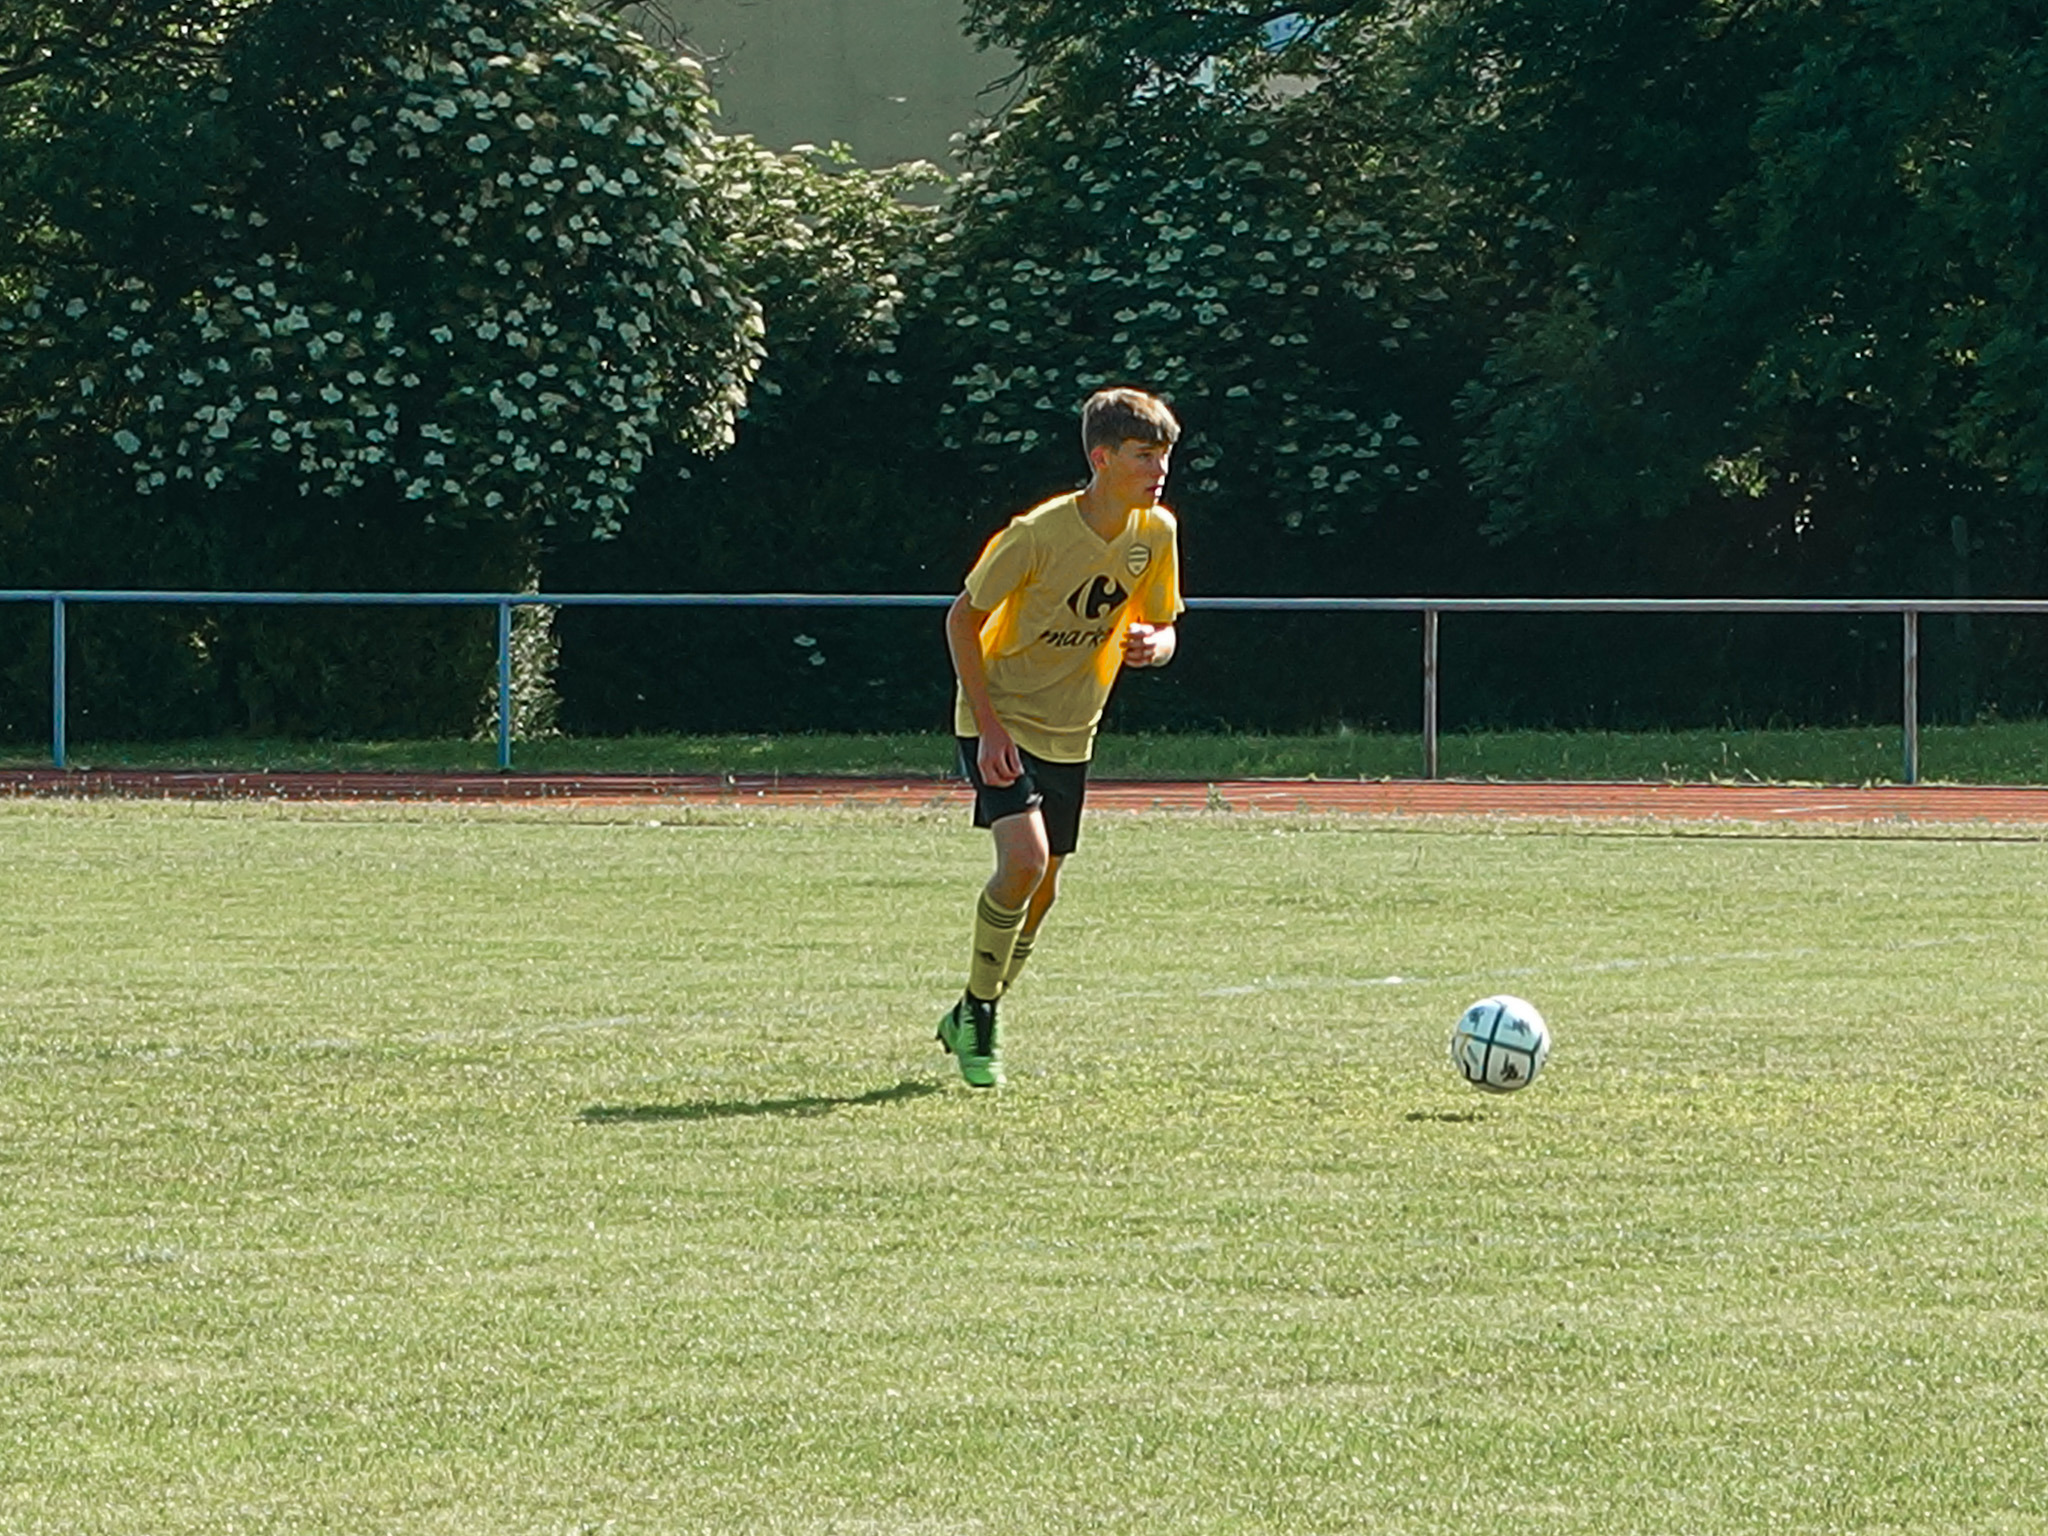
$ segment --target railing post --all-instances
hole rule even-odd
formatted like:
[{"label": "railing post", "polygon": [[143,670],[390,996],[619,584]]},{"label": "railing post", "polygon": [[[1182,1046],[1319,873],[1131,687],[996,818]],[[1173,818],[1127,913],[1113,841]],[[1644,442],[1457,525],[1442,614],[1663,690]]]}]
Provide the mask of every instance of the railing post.
[{"label": "railing post", "polygon": [[1423,654],[1423,715],[1422,726],[1425,778],[1432,780],[1439,778],[1439,647],[1440,611],[1425,607],[1422,616]]},{"label": "railing post", "polygon": [[1919,658],[1920,616],[1918,610],[1908,607],[1903,609],[1902,682],[1902,708],[1904,748],[1903,783],[1911,785],[1918,783],[1920,758]]},{"label": "railing post", "polygon": [[498,713],[497,717],[498,755],[499,772],[509,771],[511,764],[512,721],[511,601],[500,598],[497,608]]},{"label": "railing post", "polygon": [[61,770],[67,766],[67,635],[65,599],[61,593],[52,596],[52,765]]}]

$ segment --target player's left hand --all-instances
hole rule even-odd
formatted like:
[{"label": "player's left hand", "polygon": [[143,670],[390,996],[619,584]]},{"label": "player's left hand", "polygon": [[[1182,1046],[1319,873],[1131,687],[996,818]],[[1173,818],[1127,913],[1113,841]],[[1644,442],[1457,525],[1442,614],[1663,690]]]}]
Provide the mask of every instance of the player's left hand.
[{"label": "player's left hand", "polygon": [[1172,656],[1174,635],[1172,626],[1156,626],[1135,621],[1126,630],[1123,641],[1123,663],[1132,667],[1150,667],[1162,665]]}]

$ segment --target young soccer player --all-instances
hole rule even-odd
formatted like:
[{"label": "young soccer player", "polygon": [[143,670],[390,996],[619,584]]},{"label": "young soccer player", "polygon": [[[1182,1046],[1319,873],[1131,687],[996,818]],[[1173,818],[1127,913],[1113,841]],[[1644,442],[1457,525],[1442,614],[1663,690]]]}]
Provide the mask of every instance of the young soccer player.
[{"label": "young soccer player", "polygon": [[1165,402],[1135,389],[1098,391],[1083,406],[1080,432],[1091,475],[1084,489],[1048,500],[1014,519],[987,544],[948,613],[945,632],[958,681],[956,717],[961,769],[975,789],[975,825],[992,831],[996,868],[977,900],[968,978],[961,1000],[941,1018],[937,1036],[970,1086],[988,1088],[1002,1083],[996,1003],[1023,967],[1056,894],[1060,868],[1076,845],[1096,727],[1120,668],[1162,666],[1174,656],[1180,600],[1176,518],[1158,502],[1180,426]]}]

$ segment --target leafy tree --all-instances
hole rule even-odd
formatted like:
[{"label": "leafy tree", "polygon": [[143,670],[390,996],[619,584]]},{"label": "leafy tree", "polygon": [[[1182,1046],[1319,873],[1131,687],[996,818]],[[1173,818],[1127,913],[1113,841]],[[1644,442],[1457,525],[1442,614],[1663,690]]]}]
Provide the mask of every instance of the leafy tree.
[{"label": "leafy tree", "polygon": [[86,53],[45,70],[19,130],[47,147],[7,180],[9,216],[34,232],[34,254],[17,248],[0,391],[0,420],[37,447],[95,436],[127,460],[138,495],[192,480],[208,488],[288,481],[299,495],[344,497],[375,484],[392,486],[429,521],[496,520],[615,530],[657,440],[712,447],[726,440],[759,355],[759,312],[717,262],[706,95],[695,70],[556,0],[300,0],[228,12],[212,50],[135,74],[108,74]]},{"label": "leafy tree", "polygon": [[2023,213],[2043,173],[2042,22],[2031,6],[1913,0],[1650,7],[1499,0],[1457,12],[1437,34],[1440,101],[1457,101],[1459,171],[1503,189],[1502,223],[1520,231],[1520,293],[1486,372],[1465,397],[1475,436],[1468,467],[1500,533],[1660,526],[1657,542],[1686,549],[1695,569],[1734,570],[1775,585],[1947,586],[1952,518],[2003,503],[2007,536],[2036,547],[2047,438],[2039,430],[2038,233]]},{"label": "leafy tree", "polygon": [[1228,522],[1232,568],[1254,579],[1330,579],[1329,563],[1286,534],[1356,539],[1396,494],[1426,487],[1437,472],[1413,419],[1448,303],[1441,243],[1417,193],[1418,172],[1375,76],[1393,43],[1376,7],[1111,7],[1097,18],[1070,4],[976,5],[984,36],[1021,50],[1033,93],[975,141],[923,287],[924,314],[953,363],[955,394],[945,407],[948,441],[1011,482],[1072,474],[1074,408],[1093,387],[1139,383],[1171,398],[1191,424],[1176,470],[1178,494]]},{"label": "leafy tree", "polygon": [[1745,243],[1730,272],[1699,284],[1698,299],[1743,317],[1762,337],[1747,386],[1764,419],[1760,440],[1778,423],[1827,412],[1861,464],[1949,490],[1932,541],[1945,545],[1949,511],[2019,507],[2037,556],[2040,497],[2048,491],[2048,434],[2039,409],[2048,380],[2039,282],[2048,245],[2029,210],[2048,171],[2048,33],[2037,9],[1987,1],[1938,6],[1919,0],[1890,1],[1833,17],[1759,115],[1757,174],[1730,201],[1728,219]]},{"label": "leafy tree", "polygon": [[1452,175],[1467,184],[1494,188],[1488,243],[1508,282],[1506,312],[1494,356],[1465,401],[1479,432],[1468,465],[1475,488],[1492,501],[1495,532],[1505,534],[1557,525],[1610,527],[1620,519],[1667,514],[1703,488],[1705,467],[1718,448],[1740,359],[1715,350],[1725,337],[1712,327],[1678,336],[1674,304],[1690,272],[1725,265],[1728,245],[1716,221],[1718,204],[1752,164],[1747,139],[1757,96],[1797,53],[1777,4],[1727,8],[1712,0],[1668,6],[1618,6],[1587,0],[1550,6],[1495,0],[1442,14],[1431,31],[1432,91],[1453,138]]},{"label": "leafy tree", "polygon": [[[1660,6],[1604,0],[1415,0],[1414,4],[977,0],[976,24],[1026,59],[1026,82],[1054,130],[1030,160],[1044,177],[1009,205],[963,215],[968,271],[995,270],[1009,236],[1031,260],[1039,222],[1115,216],[1094,189],[1209,142],[1231,120],[1275,125],[1283,162],[1315,180],[1314,216],[1369,219],[1391,233],[1418,283],[1381,314],[1316,312],[1301,334],[1345,338],[1325,372],[1358,366],[1397,315],[1416,321],[1382,377],[1438,489],[1350,504],[1313,485],[1293,506],[1341,510],[1334,528],[1373,527],[1373,541],[1314,540],[1323,579],[1361,588],[1391,568],[1424,573],[1423,584],[1483,590],[1966,590],[1988,565],[2023,584],[2038,567],[2039,497],[2029,478],[2039,396],[2034,198],[2043,146],[2039,9],[1991,0],[1699,0]],[[1156,357],[1102,357],[1117,315],[1026,269],[999,317],[1089,355],[1092,375],[1136,366],[1181,385]],[[982,334],[987,359],[961,353],[963,442],[1029,431],[1029,358],[1012,359],[1008,333]],[[1707,710],[1700,671],[1567,636],[1555,669],[1612,698],[1668,696]],[[1767,712],[1782,693],[1776,653],[1726,646],[1713,667],[1729,709]],[[1125,195],[1135,227],[1088,233],[1067,247],[1088,254],[1137,247],[1156,201]],[[1057,133],[1100,116],[1107,124],[1065,171],[1085,186],[1058,186]],[[1285,466],[1222,483],[1221,513],[1290,478]],[[1017,176],[998,137],[980,171],[999,200]],[[1246,420],[1276,437],[1270,387],[1242,397]],[[1080,317],[1069,334],[1025,298]],[[1232,445],[1224,464],[1257,464],[1255,445]],[[989,319],[987,305],[967,302],[969,335]],[[1229,361],[1207,354],[1197,371],[1229,377]],[[973,243],[976,218],[1003,235]]]},{"label": "leafy tree", "polygon": [[1121,99],[1161,77],[1214,76],[1218,67],[1255,87],[1261,77],[1298,65],[1312,49],[1329,57],[1331,40],[1344,31],[1398,14],[1400,8],[1380,0],[1201,0],[1201,4],[1154,0],[1105,0],[1083,5],[1070,0],[967,0],[967,27],[979,39],[1012,50],[1035,85],[1083,106]]},{"label": "leafy tree", "polygon": [[[700,74],[561,0],[311,0],[152,4],[115,12],[88,6],[9,9],[0,102],[0,579],[18,584],[491,588],[532,580],[538,531],[577,536],[615,531],[663,445],[709,450],[726,441],[760,356],[760,308],[721,260],[732,222]],[[466,615],[182,611],[95,614],[76,628],[80,710],[115,731],[463,729],[488,674],[489,634]],[[42,680],[11,666],[21,716],[35,717]]]},{"label": "leafy tree", "polygon": [[917,199],[948,181],[936,166],[915,161],[873,172],[860,167],[846,144],[774,151],[745,136],[718,136],[710,148],[721,254],[764,312],[762,370],[739,416],[756,421],[775,419],[784,396],[800,400],[835,381],[845,359],[853,375],[864,378],[868,360],[894,353],[910,296],[905,273],[930,235],[935,213]]},{"label": "leafy tree", "polygon": [[[945,381],[898,350],[916,296],[911,278],[937,215],[921,198],[943,179],[935,167],[916,163],[868,173],[840,146],[773,152],[745,138],[715,144],[724,251],[763,307],[766,355],[729,449],[713,457],[668,453],[647,480],[617,540],[559,542],[547,556],[552,589],[915,591],[931,587],[935,567],[956,576],[960,496],[926,427]],[[562,613],[564,720],[576,730],[876,728],[884,724],[924,725],[942,719],[947,666],[929,615],[570,609]]]},{"label": "leafy tree", "polygon": [[224,23],[260,0],[89,0],[85,3],[65,3],[61,0],[12,0],[0,15],[0,93],[7,93],[48,76],[72,74],[83,68],[101,71],[120,66],[172,69],[203,63],[216,54]]}]

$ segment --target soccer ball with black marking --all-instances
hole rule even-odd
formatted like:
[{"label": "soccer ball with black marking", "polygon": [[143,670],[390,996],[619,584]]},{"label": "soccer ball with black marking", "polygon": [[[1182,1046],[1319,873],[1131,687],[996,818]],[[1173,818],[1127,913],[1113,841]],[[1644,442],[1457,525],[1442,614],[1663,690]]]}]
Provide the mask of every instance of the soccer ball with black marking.
[{"label": "soccer ball with black marking", "polygon": [[1474,1003],[1462,1014],[1451,1035],[1450,1052],[1452,1063],[1465,1080],[1486,1092],[1507,1093],[1527,1087],[1541,1071],[1551,1046],[1551,1035],[1541,1013],[1525,999],[1499,994]]}]

